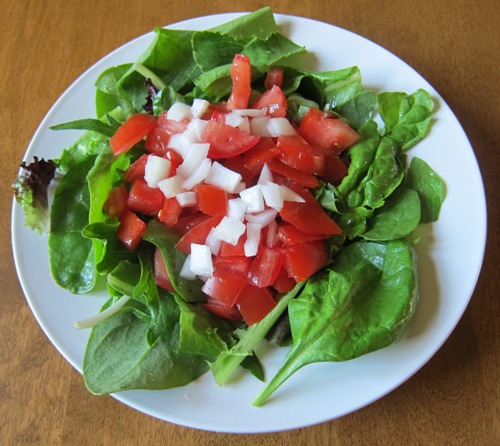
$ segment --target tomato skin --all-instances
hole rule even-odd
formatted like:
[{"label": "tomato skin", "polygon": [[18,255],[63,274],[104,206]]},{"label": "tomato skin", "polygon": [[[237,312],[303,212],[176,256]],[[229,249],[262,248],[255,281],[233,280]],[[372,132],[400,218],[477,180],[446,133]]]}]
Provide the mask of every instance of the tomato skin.
[{"label": "tomato skin", "polygon": [[170,135],[182,133],[187,129],[189,122],[187,119],[184,119],[179,121],[167,118],[167,112],[165,111],[158,117],[157,124],[158,126],[166,131]]},{"label": "tomato skin", "polygon": [[191,243],[200,244],[205,244],[206,239],[212,228],[218,225],[222,219],[222,217],[211,217],[197,224],[191,229],[182,236],[175,246],[175,248],[185,253],[186,254],[190,254],[191,250]]},{"label": "tomato skin", "polygon": [[324,171],[320,175],[325,181],[330,183],[334,185],[337,185],[341,183],[343,179],[348,173],[348,168],[345,163],[341,160],[339,156],[335,154],[330,154],[325,157],[325,167]]},{"label": "tomato skin", "polygon": [[228,203],[227,195],[225,191],[215,186],[204,184],[199,184],[194,189],[196,195],[198,207],[200,211],[207,215],[224,217],[227,213]]},{"label": "tomato skin", "polygon": [[320,148],[330,150],[338,154],[358,141],[361,137],[346,122],[341,119],[337,119],[329,117],[323,112],[315,108],[311,107],[303,118],[299,125],[298,131],[303,138],[311,144]]},{"label": "tomato skin", "polygon": [[206,125],[202,139],[202,142],[209,143],[210,145],[208,156],[213,159],[220,159],[229,158],[245,152],[257,144],[260,138],[238,128],[227,125],[218,121],[210,120]]},{"label": "tomato skin", "polygon": [[341,233],[339,226],[330,218],[308,190],[304,190],[299,194],[305,199],[305,203],[291,202],[285,202],[280,213],[281,218],[286,222],[291,224],[301,231],[310,234],[317,234],[331,235]]},{"label": "tomato skin", "polygon": [[233,85],[232,91],[227,103],[227,109],[231,111],[235,109],[244,109],[248,108],[248,103],[251,92],[251,66],[249,57],[241,54],[236,54],[230,68],[230,75]]},{"label": "tomato skin", "polygon": [[222,241],[219,256],[224,257],[234,257],[245,256],[244,245],[247,238],[245,232],[239,239],[236,245],[235,245]]},{"label": "tomato skin", "polygon": [[258,97],[256,101],[252,104],[252,108],[265,110],[267,116],[274,117],[285,117],[287,109],[287,101],[285,96],[283,92],[279,86],[273,84],[272,88],[267,90]]},{"label": "tomato skin", "polygon": [[311,174],[318,174],[324,170],[325,162],[324,152],[312,146],[303,138],[299,135],[295,135],[291,136],[287,135],[283,135],[278,137],[277,145],[280,151],[279,159],[289,166],[306,173]]},{"label": "tomato skin", "polygon": [[329,238],[329,235],[325,234],[314,234],[306,233],[298,229],[294,226],[290,224],[279,224],[278,231],[279,237],[283,244],[283,246],[290,246],[312,241],[321,240]]},{"label": "tomato skin", "polygon": [[152,216],[156,216],[163,206],[165,197],[159,189],[149,187],[143,178],[137,178],[133,183],[129,193],[128,202],[128,206],[130,210],[140,213]]},{"label": "tomato skin", "polygon": [[185,208],[180,215],[177,222],[170,228],[177,234],[182,237],[186,234],[192,229],[199,224],[211,218],[211,217],[198,211],[190,212],[186,212]]},{"label": "tomato skin", "polygon": [[128,196],[128,192],[125,186],[123,184],[110,190],[108,197],[104,205],[104,209],[107,214],[111,217],[120,217],[124,213],[127,208]]},{"label": "tomato skin", "polygon": [[270,89],[275,85],[281,88],[283,83],[284,74],[283,72],[283,68],[279,67],[271,67],[268,72],[265,79],[264,84],[265,88],[269,90]]},{"label": "tomato skin", "polygon": [[296,184],[310,188],[316,188],[319,184],[318,179],[312,174],[304,172],[298,169],[292,167],[278,160],[273,159],[268,162],[268,166],[271,171],[275,173],[296,183]]},{"label": "tomato skin", "polygon": [[177,224],[182,211],[182,207],[180,205],[178,201],[174,196],[170,198],[165,198],[164,203],[162,209],[158,213],[158,219],[168,227],[172,227]]},{"label": "tomato skin", "polygon": [[144,178],[146,164],[148,159],[148,155],[144,154],[129,166],[125,173],[124,177],[125,181],[129,183],[133,183],[136,179],[140,178]]},{"label": "tomato skin", "polygon": [[229,307],[233,306],[238,295],[246,282],[246,278],[244,275],[227,270],[219,270],[214,272],[213,276],[208,279],[203,286],[202,290],[205,294]]},{"label": "tomato skin", "polygon": [[234,306],[230,307],[225,305],[219,301],[215,299],[209,297],[206,302],[201,305],[208,311],[222,318],[233,321],[237,322],[242,320],[241,314],[238,309]]},{"label": "tomato skin", "polygon": [[254,285],[261,288],[273,285],[283,264],[284,258],[281,248],[261,248],[257,255],[252,261],[247,276],[247,280]]},{"label": "tomato skin", "polygon": [[243,162],[246,169],[255,174],[259,174],[265,164],[271,162],[279,153],[279,149],[271,138],[261,138],[258,143],[247,151],[242,156]]},{"label": "tomato skin", "polygon": [[156,125],[157,118],[149,114],[139,113],[132,115],[121,125],[110,139],[110,145],[112,150],[115,155],[125,153],[142,140]]},{"label": "tomato skin", "polygon": [[[254,178],[256,174],[248,169],[247,168],[244,163],[244,160],[241,155],[237,155],[229,158],[223,162],[223,166],[235,172],[240,174],[242,177],[242,181],[248,184],[248,182]],[[245,154],[249,152],[247,151]]]},{"label": "tomato skin", "polygon": [[120,217],[120,224],[117,233],[118,239],[125,245],[128,250],[133,251],[141,241],[146,229],[146,224],[133,212],[127,209]]},{"label": "tomato skin", "polygon": [[213,264],[215,272],[220,269],[228,270],[237,273],[241,274],[246,276],[251,263],[251,258],[244,256],[235,256],[229,257],[215,256],[213,259]]},{"label": "tomato skin", "polygon": [[325,266],[329,259],[328,251],[324,242],[322,241],[314,241],[312,242],[307,242],[297,245],[290,246],[284,249],[284,267],[289,276],[293,278],[297,283],[307,279]]},{"label": "tomato skin", "polygon": [[284,267],[282,267],[279,272],[273,285],[273,287],[277,292],[282,293],[286,293],[292,290],[296,286],[296,281],[291,277],[289,277]]},{"label": "tomato skin", "polygon": [[250,326],[262,320],[269,312],[273,310],[276,305],[276,303],[273,298],[273,294],[268,287],[262,288],[257,287],[250,284],[246,283],[242,288],[235,302],[235,303],[241,314],[246,324]]},{"label": "tomato skin", "polygon": [[174,288],[171,281],[167,271],[164,259],[160,249],[156,248],[154,256],[154,273],[155,283],[160,287],[169,291],[173,292]]}]

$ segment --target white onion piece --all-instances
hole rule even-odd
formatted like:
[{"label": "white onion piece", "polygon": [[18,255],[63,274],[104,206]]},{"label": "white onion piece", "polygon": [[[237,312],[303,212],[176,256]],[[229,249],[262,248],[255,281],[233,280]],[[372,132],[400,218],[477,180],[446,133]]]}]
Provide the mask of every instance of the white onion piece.
[{"label": "white onion piece", "polygon": [[208,235],[206,240],[205,243],[210,249],[212,254],[214,255],[218,255],[219,254],[222,242],[221,240],[217,238],[214,234],[215,228],[212,228]]},{"label": "white onion piece", "polygon": [[177,101],[178,102],[174,102],[167,112],[167,119],[171,119],[177,121],[181,121],[185,119],[190,120],[194,117],[193,116],[191,110],[191,106],[181,102]]},{"label": "white onion piece", "polygon": [[170,172],[171,167],[171,163],[168,159],[154,155],[149,155],[145,167],[145,173],[144,177],[149,187],[153,188],[157,188],[160,181],[168,177]]},{"label": "white onion piece", "polygon": [[209,101],[202,99],[195,98],[191,106],[191,113],[194,118],[201,118],[205,113],[210,105]]},{"label": "white onion piece", "polygon": [[246,189],[246,183],[244,181],[240,181],[240,183],[236,187],[233,193],[236,194],[238,194],[245,189]]},{"label": "white onion piece", "polygon": [[285,136],[292,136],[297,133],[295,129],[292,125],[287,118],[283,118],[279,117],[280,118],[272,118],[267,122],[266,127],[268,131],[272,137],[277,137],[282,135]]},{"label": "white onion piece", "polygon": [[247,208],[247,204],[240,198],[228,199],[228,212],[226,216],[231,217],[243,222]]},{"label": "white onion piece", "polygon": [[212,252],[208,246],[199,244],[191,243],[191,250],[190,269],[193,274],[200,276],[211,277],[213,274]]},{"label": "white onion piece", "polygon": [[267,209],[262,212],[254,214],[245,214],[245,220],[250,223],[256,223],[263,227],[268,226],[271,222],[275,221],[278,211],[274,209]]},{"label": "white onion piece", "polygon": [[219,187],[229,193],[234,193],[237,186],[238,186],[242,179],[241,175],[225,167],[218,162],[214,161],[212,165],[209,173],[205,179],[205,183],[208,184]]},{"label": "white onion piece", "polygon": [[185,178],[180,175],[175,175],[160,181],[157,186],[162,192],[166,198],[170,198],[174,197],[178,194],[185,192],[182,185]]},{"label": "white onion piece", "polygon": [[291,189],[285,186],[281,185],[280,184],[280,189],[281,195],[284,201],[296,202],[301,203],[305,202],[305,199]]},{"label": "white onion piece", "polygon": [[265,208],[264,201],[260,185],[256,185],[246,189],[240,192],[239,194],[242,199],[247,205],[247,212],[250,213],[262,212]]},{"label": "white onion piece", "polygon": [[242,120],[241,124],[237,127],[241,130],[247,133],[251,133],[250,122],[250,121],[248,117],[243,117],[243,122]]},{"label": "white onion piece", "polygon": [[201,163],[194,173],[187,178],[183,181],[182,186],[184,189],[189,190],[193,189],[196,185],[202,183],[208,175],[210,171],[212,163],[209,158],[205,158]]},{"label": "white onion piece", "polygon": [[214,237],[222,241],[229,243],[233,246],[237,244],[240,237],[244,234],[246,227],[244,223],[235,218],[225,216],[221,221],[214,229]]},{"label": "white onion piece", "polygon": [[271,137],[271,135],[267,128],[267,123],[269,122],[270,118],[271,117],[265,116],[263,117],[257,117],[250,120],[250,133],[255,136],[266,137]]},{"label": "white onion piece", "polygon": [[192,280],[196,278],[196,274],[194,274],[191,270],[191,255],[189,254],[186,258],[186,259],[181,269],[180,274],[179,272],[180,277],[190,280]]},{"label": "white onion piece", "polygon": [[260,186],[263,197],[266,204],[269,207],[279,211],[282,209],[284,203],[284,199],[279,185],[275,183],[268,183]]},{"label": "white onion piece", "polygon": [[196,118],[190,121],[184,133],[183,133],[187,140],[193,143],[197,143],[201,142],[208,121]]},{"label": "white onion piece", "polygon": [[178,153],[184,158],[187,154],[189,150],[190,146],[192,142],[185,133],[177,133],[170,136],[168,143],[168,147],[175,150]]},{"label": "white onion piece", "polygon": [[274,247],[277,243],[279,239],[278,228],[278,224],[276,220],[274,220],[269,223],[267,227],[266,246],[270,248]]},{"label": "white onion piece", "polygon": [[255,109],[251,108],[249,109],[236,109],[232,111],[234,113],[242,116],[253,117],[263,117],[266,115],[266,111],[263,109]]},{"label": "white onion piece", "polygon": [[246,226],[246,230],[247,238],[244,244],[244,251],[246,257],[252,257],[256,255],[259,247],[262,227],[256,223],[248,223]]},{"label": "white onion piece", "polygon": [[180,206],[184,208],[185,207],[190,207],[196,205],[197,201],[195,192],[191,191],[187,191],[187,192],[180,193],[176,195],[176,198]]},{"label": "white onion piece", "polygon": [[265,163],[261,171],[257,184],[262,185],[270,183],[273,183],[273,177],[272,173],[267,164],[268,163]]},{"label": "white onion piece", "polygon": [[184,158],[182,164],[178,166],[177,171],[179,173],[185,177],[188,177],[193,174],[207,157],[210,145],[207,143],[194,143],[190,145],[189,150]]},{"label": "white onion piece", "polygon": [[230,126],[233,127],[238,127],[243,123],[244,119],[243,117],[235,113],[230,112],[232,113],[227,113],[225,116],[225,124]]}]

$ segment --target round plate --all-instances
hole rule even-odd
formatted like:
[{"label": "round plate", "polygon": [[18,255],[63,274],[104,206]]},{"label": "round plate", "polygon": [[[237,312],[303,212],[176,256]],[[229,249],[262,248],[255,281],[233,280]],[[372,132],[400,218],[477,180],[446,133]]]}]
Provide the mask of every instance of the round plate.
[{"label": "round plate", "polygon": [[[436,100],[437,110],[431,132],[426,139],[410,151],[428,162],[446,182],[447,194],[438,223],[420,227],[421,240],[417,247],[420,271],[420,303],[403,340],[393,346],[345,363],[324,363],[307,366],[290,378],[262,408],[251,407],[251,402],[263,387],[263,383],[246,374],[223,388],[218,387],[209,373],[186,387],[164,391],[129,391],[114,395],[120,401],[151,416],[184,426],[221,432],[242,433],[259,433],[299,428],[327,421],[354,411],[380,398],[404,382],[424,365],[447,339],[461,317],[473,292],[482,263],[486,236],[486,208],[482,180],[473,151],[458,121],[438,93],[413,69],[383,48],[355,34],[328,24],[294,16],[276,15],[276,20],[282,32],[298,44],[305,45],[310,54],[304,61],[310,70],[332,70],[359,65],[366,86],[376,91],[404,91],[410,93],[419,88],[427,89]],[[85,347],[89,332],[72,328],[73,321],[95,314],[107,297],[97,294],[74,296],[61,289],[52,281],[48,261],[47,238],[26,229],[21,208],[14,203],[12,218],[12,236],[15,261],[21,284],[33,313],[49,339],[65,358],[80,372]],[[75,119],[94,116],[94,83],[99,74],[108,67],[135,60],[152,40],[153,34],[149,33],[115,50],[86,71],[58,100],[41,123],[25,155],[25,159],[31,161],[33,156],[55,158],[80,135],[75,131],[53,132],[49,126]],[[179,29],[206,29],[235,18],[241,14],[222,14],[188,20],[169,27]],[[268,377],[273,376],[287,349],[271,350],[263,345],[261,357]]]}]

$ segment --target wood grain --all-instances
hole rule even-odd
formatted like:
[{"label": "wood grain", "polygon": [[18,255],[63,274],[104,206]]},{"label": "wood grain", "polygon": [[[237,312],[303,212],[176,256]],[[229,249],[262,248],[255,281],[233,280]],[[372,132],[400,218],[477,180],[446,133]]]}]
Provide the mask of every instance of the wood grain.
[{"label": "wood grain", "polygon": [[[0,1],[0,114],[3,175],[0,181],[1,224],[0,241],[0,272],[2,291],[0,302],[0,445],[142,444],[211,445],[366,445],[500,445],[500,337],[498,284],[500,208],[498,198],[500,79],[498,16],[500,9],[498,1],[422,0],[418,2],[356,1],[317,2],[309,0],[267,2],[244,0],[202,2],[195,0],[178,2],[86,1]],[[28,308],[15,272],[10,241],[11,186],[24,152],[40,121],[57,98],[84,70],[112,50],[155,27],[197,16],[232,11],[250,11],[269,3],[275,12],[304,16],[328,22],[362,35],[383,46],[413,66],[437,89],[454,111],[470,139],[482,171],[488,202],[489,225],[488,242],[483,269],[469,307],[449,339],[435,356],[413,377],[386,397],[348,416],[312,427],[283,433],[259,435],[234,435],[205,432],[177,426],[154,419],[127,407],[110,397],[94,397],[88,393],[79,374],[68,364],[48,341]]]}]

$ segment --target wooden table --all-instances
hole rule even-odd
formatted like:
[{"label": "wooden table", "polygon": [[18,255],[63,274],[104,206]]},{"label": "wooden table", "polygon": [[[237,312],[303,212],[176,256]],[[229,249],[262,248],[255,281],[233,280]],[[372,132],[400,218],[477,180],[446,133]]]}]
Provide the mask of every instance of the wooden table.
[{"label": "wooden table", "polygon": [[384,398],[359,411],[324,424],[294,431],[256,436],[219,434],[184,428],[155,419],[131,409],[110,397],[93,397],[85,388],[82,378],[51,345],[31,314],[18,282],[12,258],[10,240],[11,186],[24,152],[38,124],[59,95],[88,67],[115,48],[156,27],[197,16],[232,11],[254,10],[265,3],[240,0],[230,2],[189,0],[181,2],[96,1],[53,0],[44,2],[0,0],[0,68],[2,163],[5,169],[0,182],[1,217],[0,268],[2,291],[0,302],[0,445],[38,444],[46,445],[99,444],[254,445],[325,444],[491,445],[500,444],[500,319],[498,288],[500,205],[493,195],[498,193],[500,94],[499,31],[500,4],[496,1],[422,0],[418,2],[366,1],[313,2],[309,0],[268,2],[274,11],[318,19],[351,30],[383,46],[413,66],[437,89],[454,111],[469,137],[481,167],[488,200],[489,223],[488,242],[482,273],[469,306],[460,322],[444,346],[413,378]]}]

